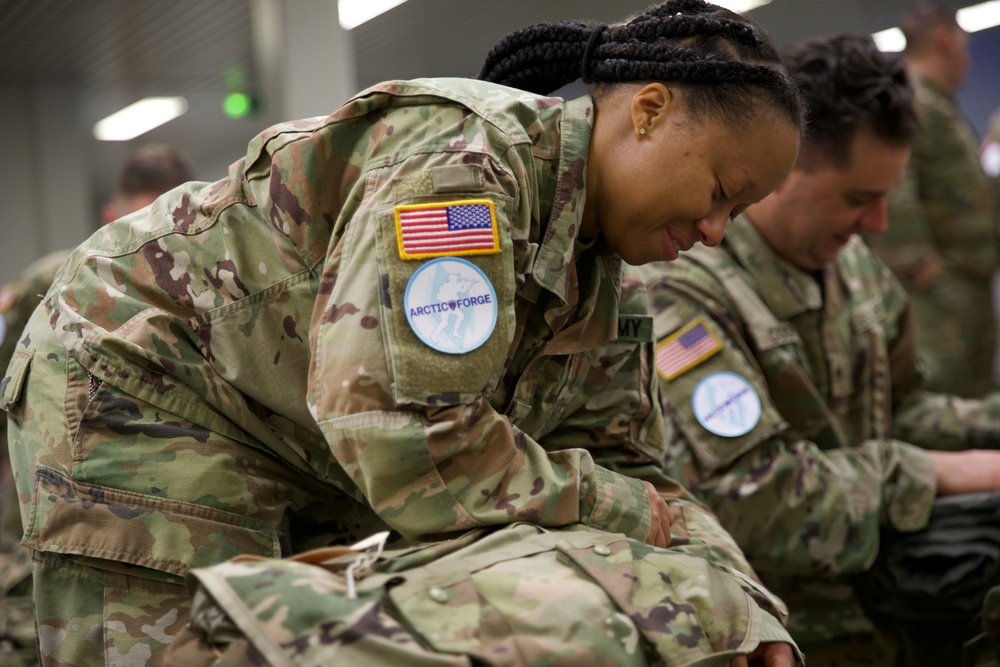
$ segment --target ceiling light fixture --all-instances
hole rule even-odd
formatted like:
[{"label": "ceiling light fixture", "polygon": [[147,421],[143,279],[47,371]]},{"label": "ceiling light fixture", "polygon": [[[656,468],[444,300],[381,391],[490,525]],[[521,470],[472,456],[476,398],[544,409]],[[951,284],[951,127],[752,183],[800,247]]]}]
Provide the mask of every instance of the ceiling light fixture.
[{"label": "ceiling light fixture", "polygon": [[906,40],[904,35],[900,29],[895,27],[874,33],[872,36],[877,47],[884,52],[897,52],[902,51],[905,47]]},{"label": "ceiling light fixture", "polygon": [[967,32],[975,32],[1000,25],[1000,0],[993,0],[957,10],[957,20],[960,26]]},{"label": "ceiling light fixture", "polygon": [[126,141],[143,134],[185,113],[187,109],[187,101],[182,97],[149,97],[141,100],[118,111],[97,122],[94,127],[94,137],[101,141]]},{"label": "ceiling light fixture", "polygon": [[387,11],[401,4],[407,0],[338,0],[338,7],[339,23],[343,29],[350,30]]}]

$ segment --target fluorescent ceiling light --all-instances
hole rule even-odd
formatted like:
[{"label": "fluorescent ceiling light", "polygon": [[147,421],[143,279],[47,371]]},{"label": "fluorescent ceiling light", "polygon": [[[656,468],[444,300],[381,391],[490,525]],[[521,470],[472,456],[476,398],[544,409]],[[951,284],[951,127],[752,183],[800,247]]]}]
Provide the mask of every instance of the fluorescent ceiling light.
[{"label": "fluorescent ceiling light", "polygon": [[407,0],[338,0],[339,23],[343,29],[350,30],[406,1]]},{"label": "fluorescent ceiling light", "polygon": [[884,52],[898,52],[904,50],[906,41],[903,32],[898,28],[890,28],[873,34],[872,36],[877,47]]},{"label": "fluorescent ceiling light", "polygon": [[184,97],[148,97],[120,110],[97,122],[94,127],[94,138],[103,141],[125,141],[138,136],[183,114],[187,109],[187,103]]},{"label": "fluorescent ceiling light", "polygon": [[974,32],[1000,25],[1000,0],[993,0],[986,2],[971,6],[966,7],[957,11],[957,20],[960,26],[967,32]]},{"label": "fluorescent ceiling light", "polygon": [[717,5],[738,13],[743,13],[764,5],[770,4],[771,0],[713,0],[713,4]]}]

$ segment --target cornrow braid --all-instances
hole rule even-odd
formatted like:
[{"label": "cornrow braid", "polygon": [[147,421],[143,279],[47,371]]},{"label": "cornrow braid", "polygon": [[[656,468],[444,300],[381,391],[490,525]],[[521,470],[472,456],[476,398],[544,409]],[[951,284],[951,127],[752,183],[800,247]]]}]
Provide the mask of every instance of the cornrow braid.
[{"label": "cornrow braid", "polygon": [[620,24],[605,26],[575,20],[534,24],[505,36],[489,53],[477,78],[546,95],[577,79],[596,84],[595,95],[599,95],[605,87],[626,82],[657,81],[682,85],[691,113],[708,115],[737,125],[747,122],[762,101],[800,127],[803,113],[796,86],[789,77],[772,42],[761,29],[745,17],[701,0],[667,0]]}]

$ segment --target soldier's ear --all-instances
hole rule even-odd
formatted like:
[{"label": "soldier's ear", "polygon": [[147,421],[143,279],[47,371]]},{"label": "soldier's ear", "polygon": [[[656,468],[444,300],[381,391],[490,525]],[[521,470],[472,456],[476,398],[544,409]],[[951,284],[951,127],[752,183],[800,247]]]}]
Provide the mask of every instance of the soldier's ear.
[{"label": "soldier's ear", "polygon": [[677,95],[667,86],[657,81],[644,86],[633,96],[630,107],[632,123],[637,136],[647,136],[673,113],[677,112]]}]

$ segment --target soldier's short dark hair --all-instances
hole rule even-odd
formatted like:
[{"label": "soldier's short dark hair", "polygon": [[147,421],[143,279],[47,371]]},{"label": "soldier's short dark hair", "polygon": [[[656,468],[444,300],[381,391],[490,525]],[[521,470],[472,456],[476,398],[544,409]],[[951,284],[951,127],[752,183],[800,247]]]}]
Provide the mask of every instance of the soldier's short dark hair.
[{"label": "soldier's short dark hair", "polygon": [[117,185],[117,194],[128,197],[144,193],[162,193],[195,178],[195,169],[187,155],[174,147],[164,144],[145,144],[132,152],[120,170]]},{"label": "soldier's short dark hair", "polygon": [[806,109],[806,119],[798,166],[807,169],[819,161],[839,167],[850,165],[851,140],[858,130],[869,131],[887,144],[907,146],[912,143],[920,126],[914,105],[914,95],[901,54],[881,52],[869,35],[840,35],[831,37],[812,39],[793,44],[784,49],[783,57],[790,74],[797,83]]},{"label": "soldier's short dark hair", "polygon": [[959,29],[956,10],[936,2],[923,2],[914,6],[901,17],[900,28],[906,39],[905,53],[919,53],[925,51],[931,45],[935,31],[941,26],[953,29]]}]

